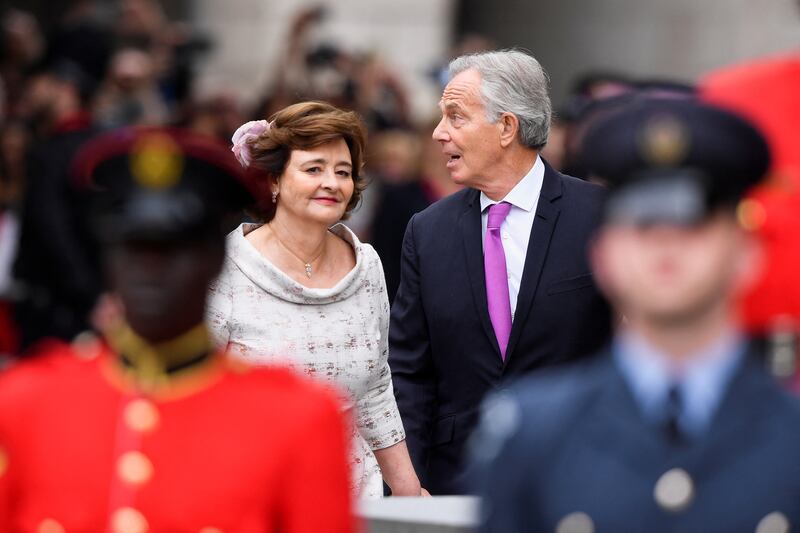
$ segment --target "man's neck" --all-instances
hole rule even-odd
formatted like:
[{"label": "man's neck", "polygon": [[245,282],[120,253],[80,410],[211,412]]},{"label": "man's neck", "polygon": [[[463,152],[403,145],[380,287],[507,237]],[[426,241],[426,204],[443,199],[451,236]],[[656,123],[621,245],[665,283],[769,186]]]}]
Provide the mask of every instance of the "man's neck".
[{"label": "man's neck", "polygon": [[631,318],[625,327],[640,336],[653,347],[679,365],[685,363],[687,359],[700,352],[715,342],[724,335],[737,329],[736,322],[728,309],[720,309],[689,320],[668,322]]},{"label": "man's neck", "polygon": [[527,175],[536,162],[539,151],[521,146],[517,146],[508,149],[510,150],[506,157],[498,164],[492,178],[479,188],[487,197],[494,201],[500,201]]}]

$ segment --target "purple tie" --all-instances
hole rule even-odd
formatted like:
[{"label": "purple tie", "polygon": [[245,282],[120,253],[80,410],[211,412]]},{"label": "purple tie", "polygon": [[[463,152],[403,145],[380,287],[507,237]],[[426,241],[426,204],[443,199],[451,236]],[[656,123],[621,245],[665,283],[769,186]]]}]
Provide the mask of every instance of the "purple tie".
[{"label": "purple tie", "polygon": [[506,260],[500,232],[500,228],[511,208],[511,204],[503,202],[490,206],[488,213],[487,229],[484,241],[484,262],[488,309],[490,318],[497,338],[503,360],[505,360],[507,347],[510,335],[512,323],[507,274]]}]

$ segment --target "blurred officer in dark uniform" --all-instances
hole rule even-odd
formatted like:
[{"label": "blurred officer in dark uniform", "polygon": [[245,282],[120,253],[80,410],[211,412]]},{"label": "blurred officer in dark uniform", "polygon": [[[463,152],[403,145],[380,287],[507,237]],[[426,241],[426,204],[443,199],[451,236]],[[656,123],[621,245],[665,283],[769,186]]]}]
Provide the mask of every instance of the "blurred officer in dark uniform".
[{"label": "blurred officer in dark uniform", "polygon": [[693,101],[650,99],[634,103],[594,125],[586,137],[586,156],[594,172],[609,181],[610,195],[605,210],[605,220],[592,245],[592,258],[598,283],[623,317],[609,352],[594,362],[526,379],[485,403],[482,423],[472,442],[474,488],[485,498],[482,531],[633,532],[785,532],[800,525],[800,407],[780,390],[740,331],[733,301],[757,271],[758,245],[737,217],[737,202],[766,172],[770,155],[761,134],[736,115]]},{"label": "blurred officer in dark uniform", "polygon": [[98,133],[87,110],[96,84],[78,65],[62,59],[33,76],[23,101],[23,113],[35,128],[36,136],[28,155],[24,199],[21,212],[21,232],[15,264],[14,318],[21,331],[20,348],[26,350],[42,339],[51,337],[68,341],[90,328],[89,315],[102,289],[101,269],[95,239],[84,223],[86,207],[81,196],[70,185],[69,169],[74,156],[86,142]]},{"label": "blurred officer in dark uniform", "polygon": [[239,164],[225,147],[180,131],[147,129],[117,131],[89,143],[79,156],[79,172],[91,193],[92,224],[101,234],[111,288],[118,295],[125,313],[101,341],[55,346],[0,373],[0,531],[46,532],[171,532],[352,531],[344,425],[333,393],[279,368],[253,369],[215,352],[203,321],[207,286],[221,268],[225,245],[220,225],[223,212],[240,208],[249,199]]}]

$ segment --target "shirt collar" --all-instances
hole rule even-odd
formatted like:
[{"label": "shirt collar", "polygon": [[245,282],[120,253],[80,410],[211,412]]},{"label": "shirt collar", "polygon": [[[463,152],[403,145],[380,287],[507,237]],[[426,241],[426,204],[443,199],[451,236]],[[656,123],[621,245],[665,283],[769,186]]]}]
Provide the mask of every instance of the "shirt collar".
[{"label": "shirt collar", "polygon": [[699,353],[686,358],[687,363],[677,370],[668,357],[653,347],[642,337],[631,331],[623,331],[615,340],[613,352],[616,361],[637,402],[648,420],[657,422],[670,387],[678,384],[682,396],[683,410],[681,421],[682,427],[691,433],[697,434],[707,427],[719,404],[733,374],[744,356],[744,338],[738,331],[730,330]]},{"label": "shirt collar", "polygon": [[[543,181],[545,168],[541,158],[537,155],[536,161],[529,171],[502,200],[528,212],[532,211],[536,207],[539,193]],[[480,202],[481,212],[485,212],[486,208],[494,204],[499,203],[491,199],[482,192],[480,194]]]}]

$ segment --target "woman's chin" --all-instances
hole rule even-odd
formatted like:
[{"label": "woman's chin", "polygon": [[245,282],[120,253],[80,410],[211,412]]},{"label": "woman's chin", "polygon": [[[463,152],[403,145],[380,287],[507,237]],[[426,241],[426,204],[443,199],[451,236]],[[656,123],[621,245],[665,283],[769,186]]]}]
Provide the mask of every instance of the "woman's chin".
[{"label": "woman's chin", "polygon": [[331,208],[323,210],[315,210],[314,212],[308,213],[307,219],[325,226],[329,227],[339,222],[345,214],[341,209],[329,209]]}]

